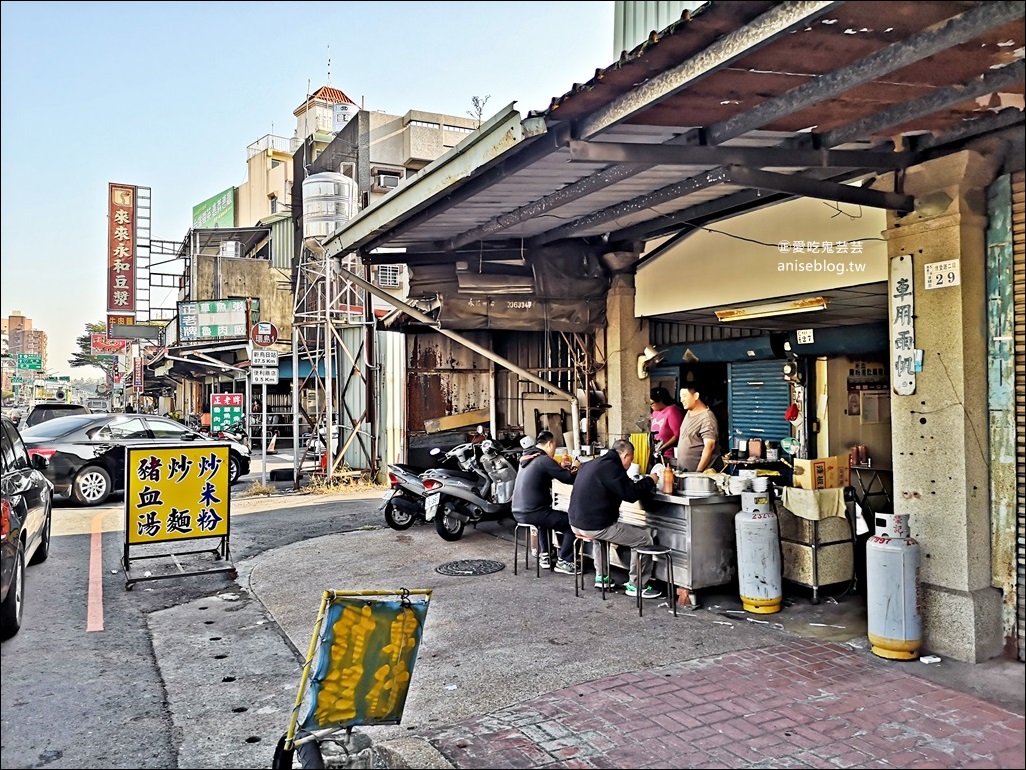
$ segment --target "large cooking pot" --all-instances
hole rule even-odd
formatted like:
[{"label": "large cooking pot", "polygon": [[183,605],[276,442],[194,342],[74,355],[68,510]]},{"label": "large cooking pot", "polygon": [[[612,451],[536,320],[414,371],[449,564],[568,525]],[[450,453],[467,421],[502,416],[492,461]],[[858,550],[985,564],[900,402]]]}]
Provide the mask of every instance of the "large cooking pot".
[{"label": "large cooking pot", "polygon": [[719,492],[718,487],[714,478],[703,473],[689,472],[677,474],[677,489],[685,495],[692,494],[700,494],[704,495],[715,494]]}]

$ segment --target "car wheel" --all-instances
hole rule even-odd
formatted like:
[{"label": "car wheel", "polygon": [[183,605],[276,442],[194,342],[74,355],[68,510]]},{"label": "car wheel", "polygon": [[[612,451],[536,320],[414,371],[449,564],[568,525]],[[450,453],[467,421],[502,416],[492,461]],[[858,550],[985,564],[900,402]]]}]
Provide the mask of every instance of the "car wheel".
[{"label": "car wheel", "polygon": [[40,542],[29,564],[34,565],[40,564],[46,561],[49,555],[51,539],[52,516],[50,506],[47,504],[47,509],[46,518],[42,533]]},{"label": "car wheel", "polygon": [[23,545],[19,542],[19,546],[16,553],[16,560],[12,577],[12,581],[6,598],[0,606],[0,628],[2,628],[2,638],[7,639],[18,633],[22,623],[25,568]]},{"label": "car wheel", "polygon": [[72,485],[72,494],[75,501],[80,504],[90,506],[100,505],[111,494],[111,480],[109,475],[103,468],[93,465],[82,469],[76,476]]},{"label": "car wheel", "polygon": [[241,471],[241,463],[239,459],[233,455],[230,455],[228,472],[229,476],[229,485],[235,485],[239,480],[242,474]]}]

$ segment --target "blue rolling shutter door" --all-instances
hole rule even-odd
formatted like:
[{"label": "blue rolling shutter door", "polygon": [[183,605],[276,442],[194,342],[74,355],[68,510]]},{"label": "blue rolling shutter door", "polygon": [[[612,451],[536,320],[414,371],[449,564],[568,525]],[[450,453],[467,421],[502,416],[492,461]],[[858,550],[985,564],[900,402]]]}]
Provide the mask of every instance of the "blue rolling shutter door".
[{"label": "blue rolling shutter door", "polygon": [[730,364],[728,411],[730,449],[734,448],[734,439],[761,438],[765,441],[779,442],[790,435],[790,425],[783,419],[790,402],[790,385],[783,377],[783,360],[764,360]]}]

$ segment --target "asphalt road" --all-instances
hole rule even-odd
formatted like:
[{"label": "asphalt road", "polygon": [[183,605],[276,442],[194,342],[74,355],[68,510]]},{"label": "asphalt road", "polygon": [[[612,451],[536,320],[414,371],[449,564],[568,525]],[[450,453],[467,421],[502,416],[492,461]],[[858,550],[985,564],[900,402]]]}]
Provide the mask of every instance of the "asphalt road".
[{"label": "asphalt road", "polygon": [[[299,658],[257,602],[226,574],[208,574],[138,583],[126,592],[122,565],[124,504],[116,497],[103,507],[83,508],[59,500],[55,506],[51,558],[27,571],[25,620],[20,634],[2,644],[2,729],[0,733],[0,765],[4,768],[151,768],[268,766],[274,748],[268,737],[282,732],[298,683]],[[225,675],[214,677],[202,655],[216,662],[220,653],[211,647],[198,651],[186,635],[166,653],[162,672],[153,643],[153,623],[171,622],[210,630],[198,644],[215,645],[226,616],[243,630],[232,638],[235,644],[253,643],[270,655],[261,662],[281,678],[281,690],[269,693],[257,682],[251,700],[270,697],[281,702],[269,717],[266,733],[246,736],[250,759],[222,741],[217,750],[236,755],[231,763],[219,764],[198,745],[179,745],[166,687],[222,686]],[[261,552],[322,535],[384,525],[376,513],[377,493],[352,500],[303,494],[257,499],[233,499],[230,547],[236,566]],[[223,719],[248,712],[253,704],[234,687],[234,699]],[[216,715],[207,724],[212,741],[223,739],[223,726]],[[154,572],[167,570],[167,559],[153,561]],[[248,656],[249,665],[261,665],[260,652]],[[183,666],[172,665],[176,655],[183,655]],[[198,617],[184,618],[181,610]],[[231,613],[215,613],[226,606]]]}]

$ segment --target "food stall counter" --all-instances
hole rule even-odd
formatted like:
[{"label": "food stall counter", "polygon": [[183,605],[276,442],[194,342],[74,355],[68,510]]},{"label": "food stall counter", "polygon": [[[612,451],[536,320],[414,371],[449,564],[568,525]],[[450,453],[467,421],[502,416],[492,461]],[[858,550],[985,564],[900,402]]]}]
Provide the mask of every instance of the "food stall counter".
[{"label": "food stall counter", "polygon": [[[636,503],[623,502],[620,508],[620,520],[625,523],[653,529],[656,534],[656,544],[670,547],[674,562],[674,576],[677,587],[688,589],[692,594],[699,589],[730,583],[736,575],[736,546],[734,517],[741,509],[741,496],[729,495],[687,496],[657,492]],[[553,481],[553,508],[564,511],[568,510],[572,485]],[[611,548],[611,562],[624,569],[629,568],[630,548]],[[665,562],[655,561],[656,578],[667,581]]]}]

